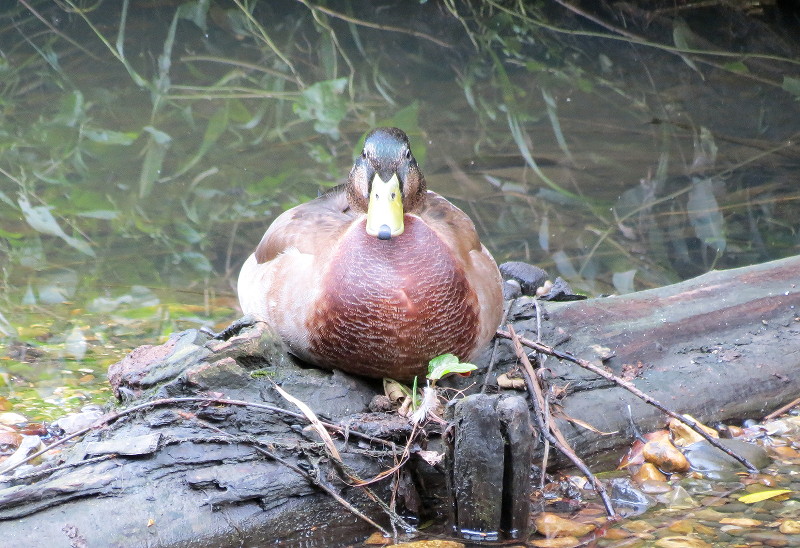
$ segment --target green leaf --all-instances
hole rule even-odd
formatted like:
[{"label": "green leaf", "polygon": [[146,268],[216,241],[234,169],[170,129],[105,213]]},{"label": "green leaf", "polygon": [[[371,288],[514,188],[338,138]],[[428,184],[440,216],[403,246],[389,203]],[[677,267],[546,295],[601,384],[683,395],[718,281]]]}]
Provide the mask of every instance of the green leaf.
[{"label": "green leaf", "polygon": [[723,68],[728,71],[742,74],[750,73],[748,67],[741,61],[733,61],[724,64]]},{"label": "green leaf", "polygon": [[188,2],[179,6],[175,16],[191,21],[199,28],[205,32],[207,32],[207,23],[206,19],[209,8],[210,0],[198,0],[200,1]]},{"label": "green leaf", "polygon": [[212,273],[212,266],[210,262],[203,254],[192,251],[187,251],[179,254],[181,260],[187,264],[196,271],[205,274]]},{"label": "green leaf", "polygon": [[429,361],[428,373],[427,378],[433,381],[438,380],[451,373],[467,373],[477,369],[475,365],[468,363],[461,363],[456,355],[450,354],[444,354]]}]

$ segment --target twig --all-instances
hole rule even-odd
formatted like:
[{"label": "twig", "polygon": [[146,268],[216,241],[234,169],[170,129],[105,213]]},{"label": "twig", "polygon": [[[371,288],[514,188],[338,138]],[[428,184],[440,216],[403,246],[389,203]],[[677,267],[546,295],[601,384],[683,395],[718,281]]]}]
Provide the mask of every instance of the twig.
[{"label": "twig", "polygon": [[19,0],[19,3],[23,5],[27,10],[39,20],[52,32],[77,48],[85,54],[96,61],[100,62],[104,62],[104,60],[59,30],[46,18],[37,11],[25,0]]},{"label": "twig", "polygon": [[[317,474],[312,474],[295,465],[263,447],[263,442],[249,436],[245,439],[257,451],[263,455],[285,466],[321,489],[332,497],[348,511],[359,518],[366,522],[386,536],[390,536],[390,533],[356,508],[329,486],[322,482],[318,467],[312,467]],[[238,441],[242,441],[241,437],[235,437],[221,429],[204,421],[194,417],[195,422],[216,432],[234,439]]]},{"label": "twig", "polygon": [[584,474],[600,497],[606,510],[608,516],[612,518],[616,516],[613,506],[601,482],[595,478],[587,466],[573,451],[554,422],[550,421],[545,425],[545,410],[547,405],[537,377],[529,360],[522,347],[521,340],[515,333],[512,325],[508,324],[509,333],[517,355],[523,365],[523,374],[534,406],[535,416],[541,433]]},{"label": "twig", "polygon": [[791,402],[764,416],[764,420],[771,420],[785,413],[794,407],[800,404],[800,397]]},{"label": "twig", "polygon": [[[720,443],[718,439],[714,438],[704,430],[694,421],[669,409],[660,402],[643,392],[627,381],[595,365],[588,361],[574,356],[566,352],[560,351],[546,345],[520,337],[519,339],[521,344],[539,352],[573,363],[598,375],[614,383],[630,392],[647,403],[655,407],[667,415],[683,423],[696,432],[713,446],[719,449],[739,462],[751,472],[758,472],[757,468],[747,459],[737,454],[733,451]],[[502,330],[497,330],[496,336],[513,340],[512,335]]]},{"label": "twig", "polygon": [[356,25],[385,31],[396,32],[409,35],[428,40],[439,46],[452,49],[452,45],[433,36],[422,32],[407,28],[388,25],[379,24],[349,16],[318,4],[312,5],[303,0],[297,0],[311,10],[316,10],[330,16]]},{"label": "twig", "polygon": [[[271,405],[244,401],[218,398],[198,397],[180,397],[178,398],[165,398],[149,401],[106,416],[99,419],[89,426],[62,438],[30,456],[4,471],[6,474],[14,469],[71,440],[94,430],[108,425],[123,417],[147,408],[184,403],[216,404],[249,407],[286,415],[296,418],[303,419],[307,418],[301,413],[294,412]],[[395,443],[351,430],[349,434],[374,442],[393,447]],[[333,429],[339,432],[344,432],[344,428],[331,423],[321,422],[325,427]]]}]

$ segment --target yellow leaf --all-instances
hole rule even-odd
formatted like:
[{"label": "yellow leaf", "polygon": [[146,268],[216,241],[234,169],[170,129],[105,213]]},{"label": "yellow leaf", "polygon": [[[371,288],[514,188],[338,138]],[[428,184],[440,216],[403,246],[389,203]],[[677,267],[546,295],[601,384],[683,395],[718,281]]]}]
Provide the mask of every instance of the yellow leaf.
[{"label": "yellow leaf", "polygon": [[771,490],[766,490],[744,495],[738,498],[739,501],[748,504],[750,504],[773,498],[793,491],[786,489],[773,489]]}]

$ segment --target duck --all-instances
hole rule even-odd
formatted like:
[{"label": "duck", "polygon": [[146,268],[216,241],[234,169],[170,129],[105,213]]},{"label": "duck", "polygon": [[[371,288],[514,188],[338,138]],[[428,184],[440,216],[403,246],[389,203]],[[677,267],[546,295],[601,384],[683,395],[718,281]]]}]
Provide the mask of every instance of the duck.
[{"label": "duck", "polygon": [[480,240],[472,221],[463,211],[435,192],[429,191],[406,134],[396,127],[379,127],[366,134],[362,151],[355,161],[346,183],[315,199],[286,210],[273,221],[241,269],[236,288],[243,313],[263,320],[274,329],[290,354],[309,364],[362,376],[407,381],[417,376],[425,378],[430,359],[450,352],[463,361],[474,360],[494,336],[503,314],[502,280],[496,262]]}]

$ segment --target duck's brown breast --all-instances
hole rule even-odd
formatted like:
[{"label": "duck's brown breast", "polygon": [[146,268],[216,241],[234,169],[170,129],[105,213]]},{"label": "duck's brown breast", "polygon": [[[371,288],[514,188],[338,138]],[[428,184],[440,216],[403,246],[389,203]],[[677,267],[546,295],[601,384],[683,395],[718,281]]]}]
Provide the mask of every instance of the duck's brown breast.
[{"label": "duck's brown breast", "polygon": [[463,359],[472,353],[478,334],[478,301],[462,267],[439,237],[419,218],[406,215],[404,234],[385,241],[366,235],[362,220],[344,236],[333,253],[328,271],[323,274],[321,298],[307,321],[310,353],[318,364],[368,376],[408,379],[416,375],[425,376],[428,359],[450,351]]}]

